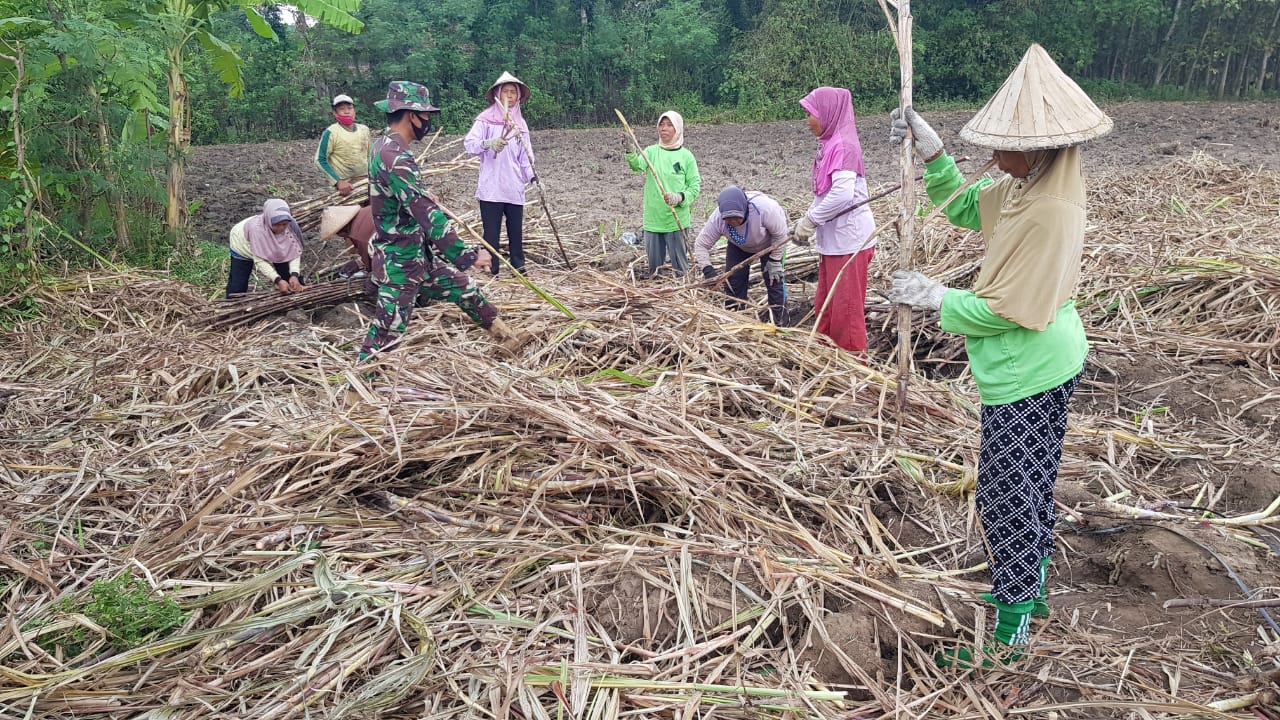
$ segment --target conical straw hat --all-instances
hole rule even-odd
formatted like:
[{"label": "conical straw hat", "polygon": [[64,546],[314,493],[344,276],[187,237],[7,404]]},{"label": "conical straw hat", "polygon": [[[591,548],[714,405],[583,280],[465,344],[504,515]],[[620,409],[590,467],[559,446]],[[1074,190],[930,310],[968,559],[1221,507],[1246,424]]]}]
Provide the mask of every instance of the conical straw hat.
[{"label": "conical straw hat", "polygon": [[961,138],[975,145],[998,150],[1022,151],[1066,147],[1105,135],[1112,129],[1112,120],[1098,108],[1079,86],[1064,73],[1040,45],[1032,44],[1017,67],[993,97],[960,131]]},{"label": "conical straw hat", "polygon": [[357,205],[337,205],[325,207],[322,212],[320,224],[320,240],[325,240],[331,237],[352,221],[362,208]]},{"label": "conical straw hat", "polygon": [[527,102],[530,95],[530,90],[528,86],[509,72],[504,71],[500,77],[494,82],[486,93],[486,97],[490,103],[494,102],[498,90],[502,85],[510,83],[518,85],[519,91],[519,103]]}]

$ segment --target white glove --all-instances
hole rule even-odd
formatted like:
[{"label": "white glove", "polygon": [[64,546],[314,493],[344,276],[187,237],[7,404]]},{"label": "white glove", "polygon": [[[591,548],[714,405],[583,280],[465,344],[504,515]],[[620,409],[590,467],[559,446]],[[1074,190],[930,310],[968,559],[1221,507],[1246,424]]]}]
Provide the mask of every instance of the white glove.
[{"label": "white glove", "polygon": [[482,142],[482,146],[496,154],[501,152],[507,146],[507,140],[501,137],[495,137]]},{"label": "white glove", "polygon": [[767,285],[772,285],[783,282],[785,278],[782,261],[770,259],[766,262],[765,269],[765,276]]},{"label": "white glove", "polygon": [[888,293],[888,300],[894,304],[906,304],[914,307],[935,310],[940,309],[947,287],[940,283],[917,271],[897,270],[892,275],[892,285]]},{"label": "white glove", "polygon": [[806,213],[800,217],[793,225],[790,232],[792,241],[801,245],[807,245],[816,233],[816,226]]},{"label": "white glove", "polygon": [[677,206],[683,201],[684,197],[682,193],[672,192],[666,192],[664,195],[665,202],[670,206]]},{"label": "white glove", "polygon": [[916,154],[922,160],[931,160],[943,150],[943,144],[939,136],[923,118],[917,114],[911,106],[906,106],[905,111],[906,118],[902,119],[900,109],[894,109],[890,115],[891,122],[890,143],[900,145],[908,133],[909,128]]}]

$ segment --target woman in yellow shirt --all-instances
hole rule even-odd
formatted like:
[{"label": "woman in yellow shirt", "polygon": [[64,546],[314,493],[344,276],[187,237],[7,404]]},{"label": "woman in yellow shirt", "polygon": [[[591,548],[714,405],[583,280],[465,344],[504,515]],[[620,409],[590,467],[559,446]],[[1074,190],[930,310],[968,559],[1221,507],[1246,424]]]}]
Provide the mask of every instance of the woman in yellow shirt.
[{"label": "woman in yellow shirt", "polygon": [[263,212],[240,221],[231,230],[229,239],[230,269],[226,296],[247,293],[250,274],[256,271],[262,279],[282,293],[290,293],[304,289],[300,268],[303,247],[302,234],[285,201],[274,197],[264,203]]}]

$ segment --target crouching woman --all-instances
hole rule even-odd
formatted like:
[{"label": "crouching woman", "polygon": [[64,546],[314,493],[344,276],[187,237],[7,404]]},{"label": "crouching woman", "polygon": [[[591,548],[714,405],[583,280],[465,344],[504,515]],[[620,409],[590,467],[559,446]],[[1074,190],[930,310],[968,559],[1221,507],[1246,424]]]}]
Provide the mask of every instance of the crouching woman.
[{"label": "crouching woman", "polygon": [[240,221],[231,230],[229,240],[230,268],[226,297],[247,292],[250,275],[256,271],[260,278],[283,294],[299,291],[305,288],[300,270],[303,245],[301,229],[291,215],[288,204],[283,199],[273,198],[264,203],[263,212]]}]

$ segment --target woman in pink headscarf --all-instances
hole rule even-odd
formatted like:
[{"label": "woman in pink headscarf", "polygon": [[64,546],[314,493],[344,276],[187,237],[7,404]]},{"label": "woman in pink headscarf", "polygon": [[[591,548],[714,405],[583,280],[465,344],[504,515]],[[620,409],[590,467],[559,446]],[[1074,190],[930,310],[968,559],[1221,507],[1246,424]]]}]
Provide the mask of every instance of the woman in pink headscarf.
[{"label": "woman in pink headscarf", "polygon": [[245,219],[233,226],[229,236],[230,268],[226,293],[227,297],[247,292],[250,275],[256,271],[260,277],[281,293],[297,292],[305,288],[300,270],[303,247],[303,235],[286,202],[278,197],[264,201],[263,212]]},{"label": "woman in pink headscarf", "polygon": [[[532,151],[528,135],[528,127],[519,108],[530,96],[529,87],[509,72],[504,72],[486,93],[490,105],[476,117],[464,141],[465,151],[480,158],[480,165],[476,197],[479,201],[484,241],[495,250],[500,249],[502,223],[505,217],[508,242],[508,259],[514,269],[523,271],[525,264],[522,239],[522,227],[526,185],[535,180]],[[499,259],[495,253],[490,269],[495,276],[499,270]]]},{"label": "woman in pink headscarf", "polygon": [[804,215],[795,222],[792,233],[797,242],[806,243],[816,235],[819,260],[819,273],[814,303],[818,331],[848,351],[864,351],[867,346],[864,308],[868,270],[874,251],[874,219],[868,205],[850,209],[869,198],[850,91],[844,88],[818,87],[799,101],[807,112],[809,129],[819,140],[820,146],[813,164],[812,179],[815,198]]}]

